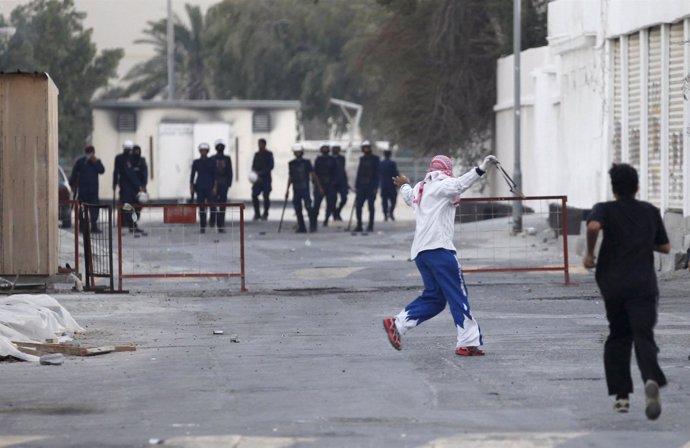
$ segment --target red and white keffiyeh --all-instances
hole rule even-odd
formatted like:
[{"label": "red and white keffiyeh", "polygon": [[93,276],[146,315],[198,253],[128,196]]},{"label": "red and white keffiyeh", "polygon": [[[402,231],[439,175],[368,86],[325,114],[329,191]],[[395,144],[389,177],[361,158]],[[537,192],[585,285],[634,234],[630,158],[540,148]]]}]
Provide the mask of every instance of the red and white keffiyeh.
[{"label": "red and white keffiyeh", "polygon": [[[444,155],[437,155],[432,158],[425,177],[419,184],[418,190],[414,202],[419,205],[421,201],[425,184],[431,182],[453,176],[452,172],[453,168],[452,160],[448,157]],[[452,202],[456,207],[460,202],[459,197]]]}]

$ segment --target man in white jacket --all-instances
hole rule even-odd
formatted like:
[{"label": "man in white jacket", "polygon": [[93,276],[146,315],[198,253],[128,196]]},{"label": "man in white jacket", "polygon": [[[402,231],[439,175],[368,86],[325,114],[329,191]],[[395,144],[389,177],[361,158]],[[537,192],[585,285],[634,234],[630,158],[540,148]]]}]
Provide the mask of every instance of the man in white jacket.
[{"label": "man in white jacket", "polygon": [[415,234],[411,249],[411,259],[415,261],[424,282],[424,291],[395,317],[384,319],[383,324],[391,344],[396,350],[401,350],[401,334],[440,313],[448,302],[457,331],[457,343],[455,353],[461,356],[481,356],[485,353],[479,348],[483,343],[479,326],[472,316],[462,270],[456,255],[457,251],[453,243],[455,211],[460,201],[460,195],[484,175],[489,166],[497,160],[493,155],[487,156],[480,165],[459,177],[453,177],[451,159],[442,155],[433,157],[425,178],[413,187],[409,183],[409,179],[403,175],[394,178],[394,184],[399,188],[403,201],[415,210],[416,220]]}]

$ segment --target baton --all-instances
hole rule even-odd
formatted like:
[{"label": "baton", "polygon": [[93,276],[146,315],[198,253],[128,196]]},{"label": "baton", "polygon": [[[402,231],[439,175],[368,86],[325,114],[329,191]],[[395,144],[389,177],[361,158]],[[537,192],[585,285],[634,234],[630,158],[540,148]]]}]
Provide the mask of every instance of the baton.
[{"label": "baton", "polygon": [[278,229],[278,233],[280,233],[282,226],[283,221],[284,219],[284,215],[288,201],[289,188],[286,192],[286,196],[285,197],[280,220]]}]

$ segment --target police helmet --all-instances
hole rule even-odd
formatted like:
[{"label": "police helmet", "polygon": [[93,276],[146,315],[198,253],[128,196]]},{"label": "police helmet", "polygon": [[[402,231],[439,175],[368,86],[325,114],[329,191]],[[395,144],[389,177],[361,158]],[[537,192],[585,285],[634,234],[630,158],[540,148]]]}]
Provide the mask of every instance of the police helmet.
[{"label": "police helmet", "polygon": [[137,201],[140,203],[146,203],[149,201],[149,197],[148,193],[144,192],[145,191],[140,191],[137,195]]},{"label": "police helmet", "polygon": [[249,172],[248,176],[248,180],[253,184],[258,180],[258,174],[254,171],[253,170]]},{"label": "police helmet", "polygon": [[219,148],[217,147],[222,145],[224,147],[227,145],[223,139],[218,139],[214,141],[214,146],[216,149]]},{"label": "police helmet", "polygon": [[292,150],[294,152],[303,152],[304,150],[304,148],[302,144],[301,143],[297,143],[293,145]]},{"label": "police helmet", "polygon": [[134,142],[131,140],[127,140],[125,141],[124,141],[122,146],[124,150],[125,149],[131,150],[134,146]]},{"label": "police helmet", "polygon": [[199,144],[198,149],[200,151],[209,151],[210,149],[210,147],[208,143],[207,143],[204,142]]}]

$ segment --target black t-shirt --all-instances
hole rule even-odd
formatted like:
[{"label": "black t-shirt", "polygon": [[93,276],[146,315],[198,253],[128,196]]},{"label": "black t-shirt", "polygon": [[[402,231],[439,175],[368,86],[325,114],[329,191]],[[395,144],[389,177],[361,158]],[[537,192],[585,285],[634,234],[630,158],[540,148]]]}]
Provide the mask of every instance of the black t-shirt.
[{"label": "black t-shirt", "polygon": [[651,204],[633,199],[625,199],[595,204],[587,220],[601,223],[603,231],[603,240],[599,254],[596,271],[596,280],[604,298],[619,298],[658,295],[657,279],[654,269],[654,246],[667,244],[669,240],[659,210]]}]

